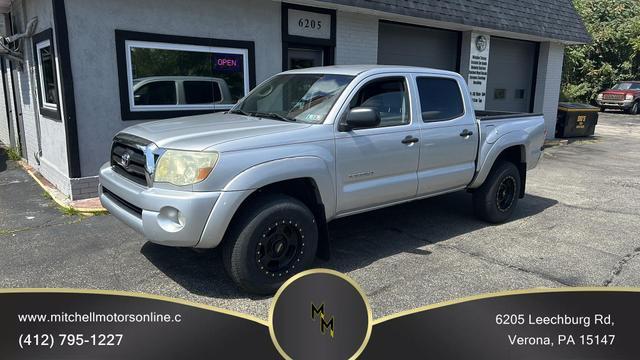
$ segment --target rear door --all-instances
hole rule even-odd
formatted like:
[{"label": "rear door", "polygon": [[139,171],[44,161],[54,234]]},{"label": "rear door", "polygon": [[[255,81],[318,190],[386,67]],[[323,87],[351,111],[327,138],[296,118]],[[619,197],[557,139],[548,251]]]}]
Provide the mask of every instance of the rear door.
[{"label": "rear door", "polygon": [[456,78],[443,75],[416,75],[414,78],[419,98],[420,129],[420,159],[418,169],[418,196],[423,196],[465,187],[471,182],[475,172],[475,163],[479,136],[473,109],[465,107],[464,98],[460,84]]},{"label": "rear door", "polygon": [[415,96],[410,90],[410,79],[403,74],[385,74],[368,78],[355,90],[347,105],[343,108],[338,123],[343,120],[349,109],[357,107],[373,107],[381,113],[381,124],[376,128],[358,129],[343,132],[336,130],[336,160],[338,189],[337,206],[337,214],[343,214],[415,197],[417,188],[417,170],[419,154],[419,147],[415,141],[419,136],[419,128],[412,116],[411,98]]}]

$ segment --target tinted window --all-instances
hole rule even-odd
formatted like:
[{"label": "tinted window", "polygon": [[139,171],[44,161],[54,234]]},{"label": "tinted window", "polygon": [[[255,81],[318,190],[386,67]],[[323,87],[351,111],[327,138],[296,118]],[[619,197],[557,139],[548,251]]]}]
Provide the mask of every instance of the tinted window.
[{"label": "tinted window", "polygon": [[46,46],[39,50],[40,63],[42,74],[41,84],[43,92],[44,102],[48,104],[57,104],[57,91],[56,87],[55,78],[53,58],[51,51],[51,46]]},{"label": "tinted window", "polygon": [[176,90],[174,81],[157,81],[145,84],[135,91],[134,95],[135,105],[176,105]]},{"label": "tinted window", "polygon": [[381,120],[380,127],[401,125],[409,123],[409,100],[404,78],[387,79],[375,80],[367,84],[359,90],[358,94],[351,100],[350,108],[361,107],[368,107],[375,108],[380,114]]},{"label": "tinted window", "polygon": [[222,99],[221,92],[219,86],[216,82],[208,81],[184,81],[183,84],[186,104],[208,104],[221,101]]},{"label": "tinted window", "polygon": [[428,122],[446,120],[458,117],[464,114],[464,106],[463,101],[457,81],[452,79],[438,78],[418,78],[417,82],[420,99],[422,115],[423,121]]}]

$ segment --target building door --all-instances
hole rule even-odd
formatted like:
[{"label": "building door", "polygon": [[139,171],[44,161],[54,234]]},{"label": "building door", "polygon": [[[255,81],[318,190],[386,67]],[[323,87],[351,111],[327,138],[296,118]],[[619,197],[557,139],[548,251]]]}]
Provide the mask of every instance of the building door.
[{"label": "building door", "polygon": [[486,110],[517,112],[532,112],[535,80],[537,69],[538,43],[511,39],[491,37],[486,97]]},{"label": "building door", "polygon": [[324,66],[325,62],[325,49],[321,48],[297,47],[289,47],[287,51],[287,63],[288,65],[287,70],[299,69],[313,67]]},{"label": "building door", "polygon": [[283,71],[289,70],[332,65],[334,64],[336,40],[336,14],[335,10],[289,4],[282,2],[282,55]]},{"label": "building door", "polygon": [[446,70],[457,71],[459,66],[459,56],[461,36],[459,32],[384,21],[379,21],[378,50],[378,63],[388,65],[403,65],[427,67]]}]

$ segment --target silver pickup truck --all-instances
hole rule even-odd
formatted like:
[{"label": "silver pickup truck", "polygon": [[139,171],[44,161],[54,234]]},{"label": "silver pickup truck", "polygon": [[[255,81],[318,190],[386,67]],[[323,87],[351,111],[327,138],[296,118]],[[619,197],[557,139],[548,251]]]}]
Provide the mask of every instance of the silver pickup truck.
[{"label": "silver pickup truck", "polygon": [[117,134],[113,141],[110,160],[100,170],[100,198],[103,206],[119,219],[156,244],[204,249],[221,246],[226,269],[233,280],[246,291],[264,294],[272,293],[290,276],[311,266],[316,256],[326,258],[329,252],[327,223],[334,219],[383,207],[465,189],[472,193],[475,213],[486,222],[499,223],[508,220],[525,192],[526,171],[536,166],[541,156],[546,131],[542,115],[475,112],[464,79],[456,73],[425,68],[380,66],[332,66],[284,72],[265,81],[227,112],[146,123],[130,127]]}]

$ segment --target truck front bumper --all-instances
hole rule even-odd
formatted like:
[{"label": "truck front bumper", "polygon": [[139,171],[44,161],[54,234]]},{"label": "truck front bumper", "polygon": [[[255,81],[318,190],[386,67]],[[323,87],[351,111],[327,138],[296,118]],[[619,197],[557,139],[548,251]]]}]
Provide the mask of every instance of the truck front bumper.
[{"label": "truck front bumper", "polygon": [[596,102],[600,107],[604,108],[617,109],[621,109],[626,110],[630,108],[633,104],[633,100],[616,101],[614,100],[597,100]]},{"label": "truck front bumper", "polygon": [[[198,192],[170,190],[151,187],[145,187],[127,179],[113,171],[108,163],[101,168],[99,177],[100,181],[99,191],[101,204],[114,216],[135,230],[139,232],[152,242],[164,245],[182,247],[216,247],[221,240],[233,214],[222,214],[216,218],[213,214],[213,210],[224,192]],[[235,205],[236,201],[241,201],[245,198],[236,192],[228,195],[220,208],[235,211],[236,206],[228,206],[230,202]]]}]

